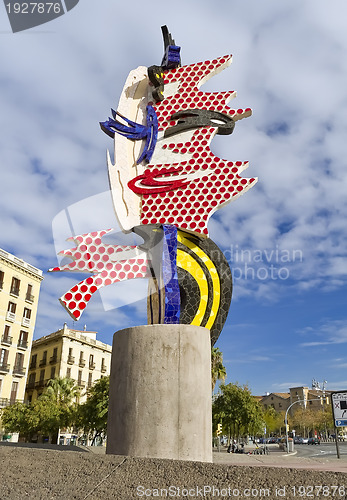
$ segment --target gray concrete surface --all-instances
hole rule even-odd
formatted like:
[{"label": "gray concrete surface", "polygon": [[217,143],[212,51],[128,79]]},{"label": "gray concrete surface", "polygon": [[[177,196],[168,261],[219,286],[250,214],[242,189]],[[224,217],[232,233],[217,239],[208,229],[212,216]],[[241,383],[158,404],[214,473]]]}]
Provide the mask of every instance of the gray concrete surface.
[{"label": "gray concrete surface", "polygon": [[[310,464],[304,468],[297,468],[279,453],[276,459],[277,467],[273,466],[275,456],[248,456],[224,454],[232,463],[212,463],[103,455],[71,451],[65,452],[47,449],[12,447],[12,445],[0,446],[0,475],[1,479],[0,500],[49,500],[53,499],[74,500],[125,500],[143,498],[202,498],[214,500],[220,498],[264,498],[275,499],[281,497],[288,499],[307,498],[330,498],[339,499],[347,497],[347,474],[335,471],[319,470]],[[244,464],[235,464],[239,460],[250,459]],[[264,459],[269,459],[268,463],[263,462]]]},{"label": "gray concrete surface", "polygon": [[110,397],[108,425],[107,454],[141,457],[162,458],[208,462],[212,462],[211,383],[210,365],[211,361],[210,332],[205,328],[189,325],[148,325],[124,329],[114,334],[110,381]]}]

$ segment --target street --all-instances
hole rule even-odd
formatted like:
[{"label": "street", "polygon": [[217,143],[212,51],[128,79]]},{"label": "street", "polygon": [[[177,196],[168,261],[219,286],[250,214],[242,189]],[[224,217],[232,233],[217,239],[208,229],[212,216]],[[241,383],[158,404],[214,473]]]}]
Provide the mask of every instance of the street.
[{"label": "street", "polygon": [[[297,452],[297,457],[304,457],[308,458],[315,457],[320,457],[322,458],[328,456],[332,458],[337,457],[337,453],[336,446],[335,442],[331,442],[327,443],[322,443],[319,445],[311,445],[305,444],[295,445],[294,451]],[[341,456],[347,456],[347,442],[339,442],[339,448]]]}]

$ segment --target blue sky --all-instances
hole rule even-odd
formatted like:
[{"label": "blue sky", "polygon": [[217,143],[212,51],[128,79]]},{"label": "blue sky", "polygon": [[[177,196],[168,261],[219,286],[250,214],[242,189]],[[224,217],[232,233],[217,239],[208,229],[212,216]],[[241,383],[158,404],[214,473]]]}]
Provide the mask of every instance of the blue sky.
[{"label": "blue sky", "polygon": [[57,299],[80,278],[72,274],[47,274],[46,270],[57,265],[56,250],[69,247],[63,240],[68,236],[69,220],[77,233],[116,227],[108,190],[106,149],[112,150],[112,141],[100,130],[98,122],[108,118],[110,107],[116,107],[126,77],[132,68],[160,63],[163,50],[160,25],[167,24],[181,50],[183,65],[232,53],[234,57],[232,66],[209,81],[201,90],[237,90],[236,104],[240,108],[252,107],[253,116],[237,123],[232,136],[217,136],[212,143],[212,151],[222,158],[251,162],[245,177],[259,176],[258,184],[243,196],[214,215],[209,224],[210,236],[224,251],[234,272],[234,293],[228,321],[217,344],[223,352],[229,381],[247,382],[254,394],[287,391],[290,386],[311,384],[311,380],[326,381],[329,389],[347,389],[347,307],[346,217],[347,213],[346,123],[347,109],[347,36],[345,26],[347,7],[344,1],[300,0],[255,0],[175,1],[173,5],[155,0],[148,4],[134,0],[130,8],[126,2],[82,0],[65,15],[45,25],[12,35],[4,6],[0,10],[0,128],[1,195],[0,200],[0,247],[24,259],[44,271],[35,338],[51,333],[67,322],[70,327],[98,330],[100,340],[111,343],[113,332],[124,327],[145,323],[145,284],[121,283],[93,298],[80,322],[74,323],[60,305]]}]

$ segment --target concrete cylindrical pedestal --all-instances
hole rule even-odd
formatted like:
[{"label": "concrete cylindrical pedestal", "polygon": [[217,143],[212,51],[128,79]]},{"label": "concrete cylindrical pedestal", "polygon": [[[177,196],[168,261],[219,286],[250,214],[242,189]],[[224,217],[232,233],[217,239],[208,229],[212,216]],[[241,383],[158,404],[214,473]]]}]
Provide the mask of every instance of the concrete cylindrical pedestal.
[{"label": "concrete cylindrical pedestal", "polygon": [[114,334],[110,381],[110,396],[107,437],[107,454],[212,462],[211,366],[211,355],[210,332],[206,328],[190,325],[147,325],[120,330]]}]

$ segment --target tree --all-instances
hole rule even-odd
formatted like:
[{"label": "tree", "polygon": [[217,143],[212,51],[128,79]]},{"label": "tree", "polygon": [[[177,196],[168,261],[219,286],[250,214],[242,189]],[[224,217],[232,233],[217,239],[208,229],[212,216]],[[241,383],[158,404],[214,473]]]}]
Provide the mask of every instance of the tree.
[{"label": "tree", "polygon": [[34,400],[31,404],[17,403],[2,410],[2,424],[7,432],[19,432],[24,435],[29,442],[35,434],[49,435],[52,443],[56,443],[60,428],[69,426],[74,423],[79,392],[74,380],[67,378],[58,378],[49,380],[46,390],[38,399]]},{"label": "tree", "polygon": [[59,427],[61,414],[57,405],[53,402],[39,398],[32,403],[28,405],[24,403],[17,403],[3,409],[2,412],[2,424],[6,432],[17,432],[24,436],[26,440],[30,442],[32,440],[33,436],[40,433],[43,434],[55,435]]},{"label": "tree", "polygon": [[273,407],[269,407],[264,411],[263,416],[264,421],[268,434],[272,434],[276,433],[281,434],[281,430],[284,425],[285,413],[283,412],[277,412]]},{"label": "tree", "polygon": [[92,445],[94,444],[97,437],[100,436],[105,436],[107,431],[107,422],[109,399],[109,376],[107,377],[103,377],[95,382],[94,386],[89,389],[86,402],[80,405],[78,409],[77,420],[77,426],[83,429],[85,433],[93,437]]},{"label": "tree", "polygon": [[15,404],[4,408],[1,412],[1,417],[2,425],[6,432],[17,433],[22,433],[26,439],[30,441],[34,434],[36,434],[40,424],[39,417],[32,412],[31,407],[23,403],[15,403]]},{"label": "tree", "polygon": [[217,397],[213,404],[213,422],[214,426],[222,420],[223,428],[228,434],[229,438],[238,439],[241,435],[250,434],[254,435],[262,431],[264,424],[263,414],[260,405],[253,397],[247,385],[241,386],[237,383],[233,384],[229,384],[220,386],[222,394]]},{"label": "tree", "polygon": [[226,369],[223,364],[223,355],[221,351],[217,348],[213,347],[211,351],[211,373],[212,389],[212,393],[218,380],[225,381],[227,375],[226,373]]},{"label": "tree", "polygon": [[52,443],[57,443],[59,431],[60,428],[65,428],[71,426],[74,422],[76,416],[77,404],[80,392],[79,389],[74,380],[68,377],[58,377],[49,380],[46,389],[37,401],[39,402],[37,409],[42,415],[44,425],[51,437]]}]

